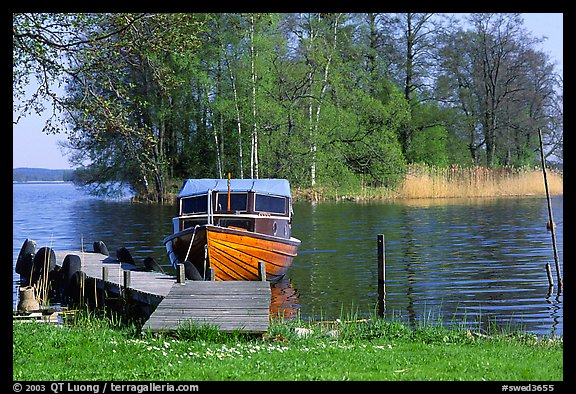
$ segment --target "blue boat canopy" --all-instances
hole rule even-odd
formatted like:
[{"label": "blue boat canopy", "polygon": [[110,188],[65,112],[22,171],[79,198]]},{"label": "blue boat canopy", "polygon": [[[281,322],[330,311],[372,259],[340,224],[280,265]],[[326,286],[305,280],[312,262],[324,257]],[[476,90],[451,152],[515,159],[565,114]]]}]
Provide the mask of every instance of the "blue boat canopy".
[{"label": "blue boat canopy", "polygon": [[[291,197],[290,186],[288,180],[284,179],[231,179],[231,192],[247,192],[252,191],[261,194],[276,195],[278,196]],[[209,190],[221,192],[228,192],[228,179],[186,179],[183,184],[178,195],[178,198],[188,197],[207,193]]]}]

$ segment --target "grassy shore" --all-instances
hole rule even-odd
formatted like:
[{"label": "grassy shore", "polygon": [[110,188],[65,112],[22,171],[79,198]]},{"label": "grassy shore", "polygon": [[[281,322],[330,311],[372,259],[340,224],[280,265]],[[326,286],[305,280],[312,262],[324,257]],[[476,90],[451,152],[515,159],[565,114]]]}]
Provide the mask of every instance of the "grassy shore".
[{"label": "grassy shore", "polygon": [[[332,188],[322,187],[311,189],[302,189],[296,188],[293,192],[295,200],[319,201],[324,200],[354,200],[358,201],[367,200],[393,199],[446,198],[508,197],[513,196],[545,196],[545,185],[541,169],[497,168],[488,168],[479,166],[465,167],[458,166],[440,167],[413,164],[409,166],[408,170],[402,182],[394,189],[382,187],[370,187],[361,185],[356,187],[346,186]],[[561,173],[551,170],[547,170],[547,178],[550,195],[563,195],[563,177]]]},{"label": "grassy shore", "polygon": [[265,335],[257,337],[239,333],[225,334],[209,327],[188,327],[171,334],[153,335],[140,333],[136,328],[117,328],[108,320],[98,318],[65,327],[36,323],[13,323],[13,380],[99,380],[146,381],[150,380],[173,381],[342,381],[392,381],[405,380],[428,381],[563,381],[563,338],[540,338],[530,334],[509,332],[479,333],[463,328],[447,328],[440,324],[429,324],[413,329],[399,322],[375,318],[360,321],[306,322],[297,319],[273,322]]}]

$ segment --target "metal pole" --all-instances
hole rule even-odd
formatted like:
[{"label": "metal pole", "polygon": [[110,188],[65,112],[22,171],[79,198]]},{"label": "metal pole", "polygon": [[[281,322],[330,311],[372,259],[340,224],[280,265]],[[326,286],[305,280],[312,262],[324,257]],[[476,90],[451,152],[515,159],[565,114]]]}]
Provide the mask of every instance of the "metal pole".
[{"label": "metal pole", "polygon": [[557,272],[557,278],[559,289],[560,290],[563,284],[560,269],[557,248],[556,244],[554,224],[551,203],[549,193],[547,178],[544,154],[543,149],[543,145],[541,129],[539,127],[538,132],[539,137],[542,168],[545,186],[549,217],[550,229],[552,241],[556,272]]},{"label": "metal pole", "polygon": [[227,200],[227,211],[229,212],[231,209],[231,176],[230,172],[228,172],[227,189],[228,187]]}]

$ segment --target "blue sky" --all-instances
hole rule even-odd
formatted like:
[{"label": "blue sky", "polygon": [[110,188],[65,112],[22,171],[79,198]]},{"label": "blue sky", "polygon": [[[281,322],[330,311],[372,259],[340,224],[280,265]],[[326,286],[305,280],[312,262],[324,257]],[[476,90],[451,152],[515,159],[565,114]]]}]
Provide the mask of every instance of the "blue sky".
[{"label": "blue sky", "polygon": [[[72,168],[58,146],[58,141],[67,139],[65,134],[54,135],[47,135],[41,132],[46,117],[30,116],[21,120],[17,125],[13,125],[13,168],[22,167],[35,167],[55,169],[66,169]],[[551,58],[557,61],[557,70],[563,71],[563,14],[559,13],[552,14],[548,13],[531,13],[523,14],[525,27],[537,37],[548,37],[540,49],[549,54]]]}]

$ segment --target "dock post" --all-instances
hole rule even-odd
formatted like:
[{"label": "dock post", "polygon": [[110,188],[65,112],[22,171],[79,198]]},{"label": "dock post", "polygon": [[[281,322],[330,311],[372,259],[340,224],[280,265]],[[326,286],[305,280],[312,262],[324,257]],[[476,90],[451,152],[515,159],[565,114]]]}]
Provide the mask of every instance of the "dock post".
[{"label": "dock post", "polygon": [[214,268],[210,267],[208,269],[209,276],[208,280],[210,281],[214,281],[215,279],[215,273]]},{"label": "dock post", "polygon": [[177,283],[180,284],[185,284],[185,268],[184,264],[180,263],[178,264],[177,265]]},{"label": "dock post", "polygon": [[120,291],[122,303],[122,307],[125,315],[129,316],[131,312],[130,313],[129,300],[129,290],[131,279],[131,271],[129,270],[123,270],[123,287],[120,288]]},{"label": "dock post", "polygon": [[109,267],[103,266],[102,269],[102,296],[101,294],[103,304],[105,303],[107,287],[106,283],[109,279]]},{"label": "dock post", "polygon": [[130,287],[131,271],[129,270],[124,270],[123,273],[123,284],[125,289],[129,288]]},{"label": "dock post", "polygon": [[258,261],[258,276],[260,281],[266,281],[266,266],[264,262],[262,261]]},{"label": "dock post", "polygon": [[378,258],[378,314],[380,317],[384,317],[385,307],[385,241],[384,234],[378,234],[377,238]]},{"label": "dock post", "polygon": [[127,270],[124,270],[123,273],[123,286],[122,293],[125,300],[126,302],[128,295],[128,288],[130,287],[131,271]]}]

